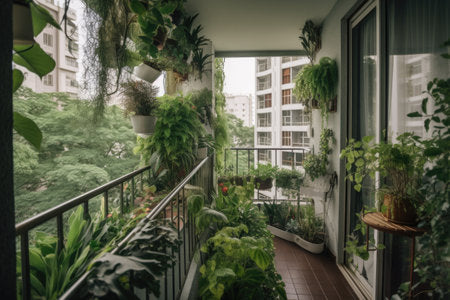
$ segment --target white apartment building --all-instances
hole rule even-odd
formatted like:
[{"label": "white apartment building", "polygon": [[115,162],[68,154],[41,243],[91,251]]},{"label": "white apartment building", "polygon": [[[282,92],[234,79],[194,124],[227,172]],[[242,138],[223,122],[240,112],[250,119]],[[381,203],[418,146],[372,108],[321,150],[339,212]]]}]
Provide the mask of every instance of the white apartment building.
[{"label": "white apartment building", "polygon": [[[65,92],[77,98],[79,90],[76,75],[79,69],[78,62],[79,53],[78,34],[76,23],[76,14],[74,10],[70,9],[67,15],[67,37],[65,32],[48,25],[35,39],[39,44],[43,50],[55,60],[56,65],[53,71],[42,78],[42,80],[35,74],[20,66],[14,66],[23,72],[25,78],[22,86],[31,88],[34,92]],[[48,10],[55,20],[60,21],[64,14],[64,9],[55,4],[55,0],[37,0],[37,2]],[[62,24],[62,30],[66,29]]]},{"label": "white apartment building", "polygon": [[253,118],[252,99],[251,95],[230,95],[226,94],[225,96],[226,100],[226,104],[225,108],[226,112],[234,115],[243,121],[243,125],[249,127],[253,126]]},{"label": "white apartment building", "polygon": [[[261,57],[256,59],[256,92],[255,125],[255,148],[278,148],[282,150],[259,150],[255,156],[255,162],[269,162],[273,165],[286,168],[294,168],[303,171],[302,162],[305,155],[310,150],[310,114],[304,112],[304,107],[295,97],[292,92],[296,75],[309,60],[305,57]],[[273,186],[271,190],[262,190],[254,196],[263,199],[295,199],[296,196],[287,194],[282,190],[277,190]],[[299,148],[294,150],[291,148]]]},{"label": "white apartment building", "polygon": [[[262,148],[267,147],[286,148],[301,147],[306,149],[305,153],[309,151],[310,141],[310,118],[309,114],[304,112],[304,107],[295,97],[292,92],[295,77],[300,70],[302,66],[308,63],[307,57],[262,57],[256,59],[256,98],[255,121],[255,148]],[[300,150],[279,151],[259,150],[259,161],[265,161],[270,162],[274,165],[289,167],[295,166],[301,168],[304,152]],[[254,159],[258,160],[258,156]]]}]

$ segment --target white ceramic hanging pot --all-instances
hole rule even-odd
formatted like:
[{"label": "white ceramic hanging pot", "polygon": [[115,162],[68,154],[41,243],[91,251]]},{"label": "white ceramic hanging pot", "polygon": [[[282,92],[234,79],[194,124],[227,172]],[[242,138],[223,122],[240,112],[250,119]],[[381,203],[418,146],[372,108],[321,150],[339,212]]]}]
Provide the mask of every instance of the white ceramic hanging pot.
[{"label": "white ceramic hanging pot", "polygon": [[34,36],[33,31],[31,11],[29,5],[22,3],[17,2],[13,4],[13,45],[30,45],[34,44]]},{"label": "white ceramic hanging pot", "polygon": [[133,74],[137,77],[141,79],[149,82],[152,83],[161,75],[161,71],[158,70],[144,63],[143,63],[138,66],[134,68],[134,70]]},{"label": "white ceramic hanging pot", "polygon": [[132,116],[131,117],[131,121],[133,128],[134,132],[138,134],[149,135],[153,134],[153,133],[155,129],[156,121],[156,117],[154,116],[134,115]]}]

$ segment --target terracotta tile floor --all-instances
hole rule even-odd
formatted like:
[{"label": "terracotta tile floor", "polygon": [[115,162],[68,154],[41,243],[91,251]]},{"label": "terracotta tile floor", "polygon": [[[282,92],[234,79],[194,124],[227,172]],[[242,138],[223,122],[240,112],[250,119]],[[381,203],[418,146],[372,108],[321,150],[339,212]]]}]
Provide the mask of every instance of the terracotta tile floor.
[{"label": "terracotta tile floor", "polygon": [[334,261],[334,257],[324,254],[318,255],[312,254],[301,248],[295,244],[276,237],[274,238],[275,252],[275,265],[277,270],[285,282],[287,295],[287,299],[331,299],[329,300],[340,299],[344,300],[351,299],[358,299],[338,269]]}]

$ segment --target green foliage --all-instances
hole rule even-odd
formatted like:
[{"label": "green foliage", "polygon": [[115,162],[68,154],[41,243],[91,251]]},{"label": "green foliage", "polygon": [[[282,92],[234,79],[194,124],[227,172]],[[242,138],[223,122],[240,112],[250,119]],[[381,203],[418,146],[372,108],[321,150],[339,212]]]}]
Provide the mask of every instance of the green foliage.
[{"label": "green foliage", "polygon": [[334,143],[334,134],[332,129],[327,128],[323,128],[321,133],[319,147],[320,145],[320,149],[318,154],[308,154],[304,160],[303,164],[306,174],[308,174],[312,181],[318,178],[327,174],[328,161],[328,157],[332,150],[330,147],[330,142]]},{"label": "green foliage", "polygon": [[254,168],[249,171],[250,175],[260,178],[261,180],[265,180],[269,178],[275,178],[278,170],[278,166],[273,166],[269,163],[267,164],[258,164],[256,169]]},{"label": "green foliage", "polygon": [[304,175],[298,171],[297,170],[287,169],[281,168],[283,169],[278,170],[275,176],[276,181],[276,185],[278,188],[289,189],[297,191],[299,190],[302,183],[303,183]]},{"label": "green foliage", "polygon": [[36,43],[31,46],[29,45],[18,45],[14,46],[13,62],[17,64],[26,68],[37,75],[41,78],[45,75],[49,73],[54,69],[55,65],[55,61],[40,47],[38,43]]},{"label": "green foliage", "polygon": [[32,145],[38,150],[40,150],[42,139],[42,133],[36,123],[29,118],[25,117],[17,112],[13,112],[13,126],[14,130]]},{"label": "green foliage", "polygon": [[91,113],[91,109],[87,102],[70,99],[67,95],[58,93],[46,94],[35,93],[28,89],[21,88],[14,95],[14,109],[25,117],[34,119],[43,132],[43,139],[40,153],[36,152],[29,147],[22,137],[17,134],[13,136],[14,142],[15,188],[16,220],[21,221],[28,217],[52,207],[122,175],[133,170],[138,164],[139,158],[132,154],[135,137],[129,121],[123,118],[123,111],[117,107],[108,107],[104,118],[94,126],[90,122],[86,122],[86,117]]},{"label": "green foliage", "polygon": [[199,91],[195,91],[188,95],[187,97],[192,103],[195,107],[201,122],[204,124],[213,124],[214,118],[212,112],[212,93],[209,89],[205,88]]},{"label": "green foliage", "polygon": [[295,79],[295,86],[293,90],[294,95],[305,105],[310,107],[310,100],[318,100],[322,118],[323,121],[328,119],[329,101],[337,96],[338,70],[336,61],[328,57],[324,57],[320,59],[319,64],[305,66],[297,75]]},{"label": "green foliage", "polygon": [[[227,222],[222,218],[212,220],[207,228],[217,232],[203,244],[201,251],[205,253],[208,259],[200,269],[201,276],[199,284],[199,294],[202,299],[286,299],[286,294],[280,275],[276,273],[273,263],[274,254],[272,236],[266,228],[264,216],[252,202],[254,188],[253,184],[245,184],[244,187],[230,186],[226,196],[222,192],[215,200],[214,212],[223,214],[226,218]],[[201,211],[202,200],[198,199],[195,206],[197,211]],[[228,227],[222,227],[225,223]]]},{"label": "green foliage", "polygon": [[320,25],[316,26],[311,20],[306,20],[305,24],[299,37],[302,46],[305,51],[307,56],[309,59],[311,64],[314,64],[315,58],[317,53],[321,48],[321,34],[322,26]]},{"label": "green foliage", "polygon": [[87,282],[90,295],[102,299],[111,299],[112,297],[122,299],[139,299],[132,289],[129,288],[130,285],[140,288],[146,288],[149,292],[159,296],[160,294],[160,287],[159,280],[166,270],[175,263],[175,257],[172,253],[177,250],[180,243],[175,229],[159,224],[160,221],[150,221],[146,220],[137,226],[136,234],[116,254],[106,253],[94,262],[89,276]]},{"label": "green foliage", "polygon": [[267,200],[264,204],[263,209],[265,214],[268,218],[270,225],[277,227],[284,230],[291,219],[295,219],[295,211],[289,202],[283,202],[278,205],[275,201],[271,202],[267,202]]},{"label": "green foliage", "polygon": [[136,150],[148,157],[150,153],[157,152],[160,157],[162,165],[169,170],[171,178],[176,179],[184,174],[177,174],[181,171],[186,173],[192,166],[195,161],[195,151],[198,141],[204,130],[195,110],[192,103],[187,99],[180,96],[165,96],[160,99],[160,106],[157,113],[157,120],[154,134],[148,138],[144,145]]},{"label": "green foliage", "polygon": [[235,147],[253,147],[254,143],[254,127],[248,127],[243,125],[243,121],[232,114],[227,113],[228,125],[229,129],[229,133],[231,140],[232,145]]},{"label": "green foliage", "polygon": [[131,114],[149,116],[153,115],[156,110],[158,106],[158,102],[156,96],[158,92],[158,88],[153,86],[151,83],[144,81],[134,81],[130,80],[121,85],[123,90],[122,89],[122,94],[126,97],[123,99],[123,103],[125,110],[125,114]]},{"label": "green foliage", "polygon": [[224,59],[220,58],[215,58],[215,65],[214,80],[216,95],[215,93],[215,98],[216,102],[215,105],[216,117],[213,124],[214,134],[215,139],[216,161],[216,169],[220,170],[224,168],[224,152],[229,143],[229,132],[228,121],[227,116],[225,110],[225,96],[223,92],[224,82],[225,78],[224,67]]},{"label": "green foliage", "polygon": [[322,243],[324,235],[324,230],[323,226],[324,222],[322,218],[316,215],[315,212],[314,204],[310,204],[301,206],[296,220],[291,218],[286,226],[287,231],[293,232],[298,235],[305,240],[312,243]]},{"label": "green foliage", "polygon": [[354,189],[359,192],[362,187],[362,183],[365,177],[369,175],[373,180],[375,177],[375,173],[378,172],[382,178],[386,178],[389,181],[383,185],[383,189],[390,194],[396,195],[396,199],[403,201],[410,201],[413,205],[417,204],[417,190],[420,186],[423,173],[423,168],[426,161],[422,147],[417,143],[417,137],[410,133],[404,133],[396,138],[397,143],[383,142],[376,144],[371,143],[373,137],[365,137],[360,141],[350,140],[346,148],[341,151],[341,158],[346,158],[346,166],[347,174],[346,178],[355,183]]},{"label": "green foliage", "polygon": [[[420,246],[416,254],[416,271],[420,277],[418,285],[424,283],[430,286],[431,290],[427,291],[430,297],[438,299],[446,299],[450,297],[450,269],[448,265],[450,254],[450,236],[447,231],[450,226],[450,206],[449,202],[450,196],[450,113],[450,79],[434,79],[427,84],[427,98],[423,99],[421,112],[410,113],[410,117],[420,116],[425,118],[424,125],[427,132],[431,132],[431,138],[418,140],[424,148],[423,154],[432,162],[426,166],[423,180],[419,191],[419,196],[423,201],[418,209],[418,213],[420,221],[419,226],[427,229],[424,235],[418,238]],[[432,112],[427,112],[427,105],[428,99],[433,100],[433,108]],[[442,57],[449,59],[449,54],[443,54]],[[450,46],[450,40],[445,43],[446,47]]]}]

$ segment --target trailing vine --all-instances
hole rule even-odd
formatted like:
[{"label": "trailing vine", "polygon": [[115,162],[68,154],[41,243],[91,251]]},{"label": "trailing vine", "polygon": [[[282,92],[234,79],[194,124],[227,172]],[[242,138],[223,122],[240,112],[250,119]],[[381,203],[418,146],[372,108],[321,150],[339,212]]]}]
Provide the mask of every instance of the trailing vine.
[{"label": "trailing vine", "polygon": [[328,128],[323,128],[320,137],[320,141],[319,145],[320,149],[318,154],[310,154],[305,158],[304,163],[305,172],[309,175],[312,181],[318,178],[327,174],[328,158],[329,154],[331,154],[332,150],[330,146],[330,142],[334,143],[334,134],[333,130]]},{"label": "trailing vine", "polygon": [[217,169],[223,168],[223,164],[225,147],[228,145],[229,139],[229,135],[228,122],[227,117],[225,111],[225,96],[223,93],[224,82],[225,78],[224,67],[224,58],[215,58],[215,71],[214,76],[216,93],[215,94],[215,107],[216,117],[214,121],[214,132],[216,152],[216,165]]}]

